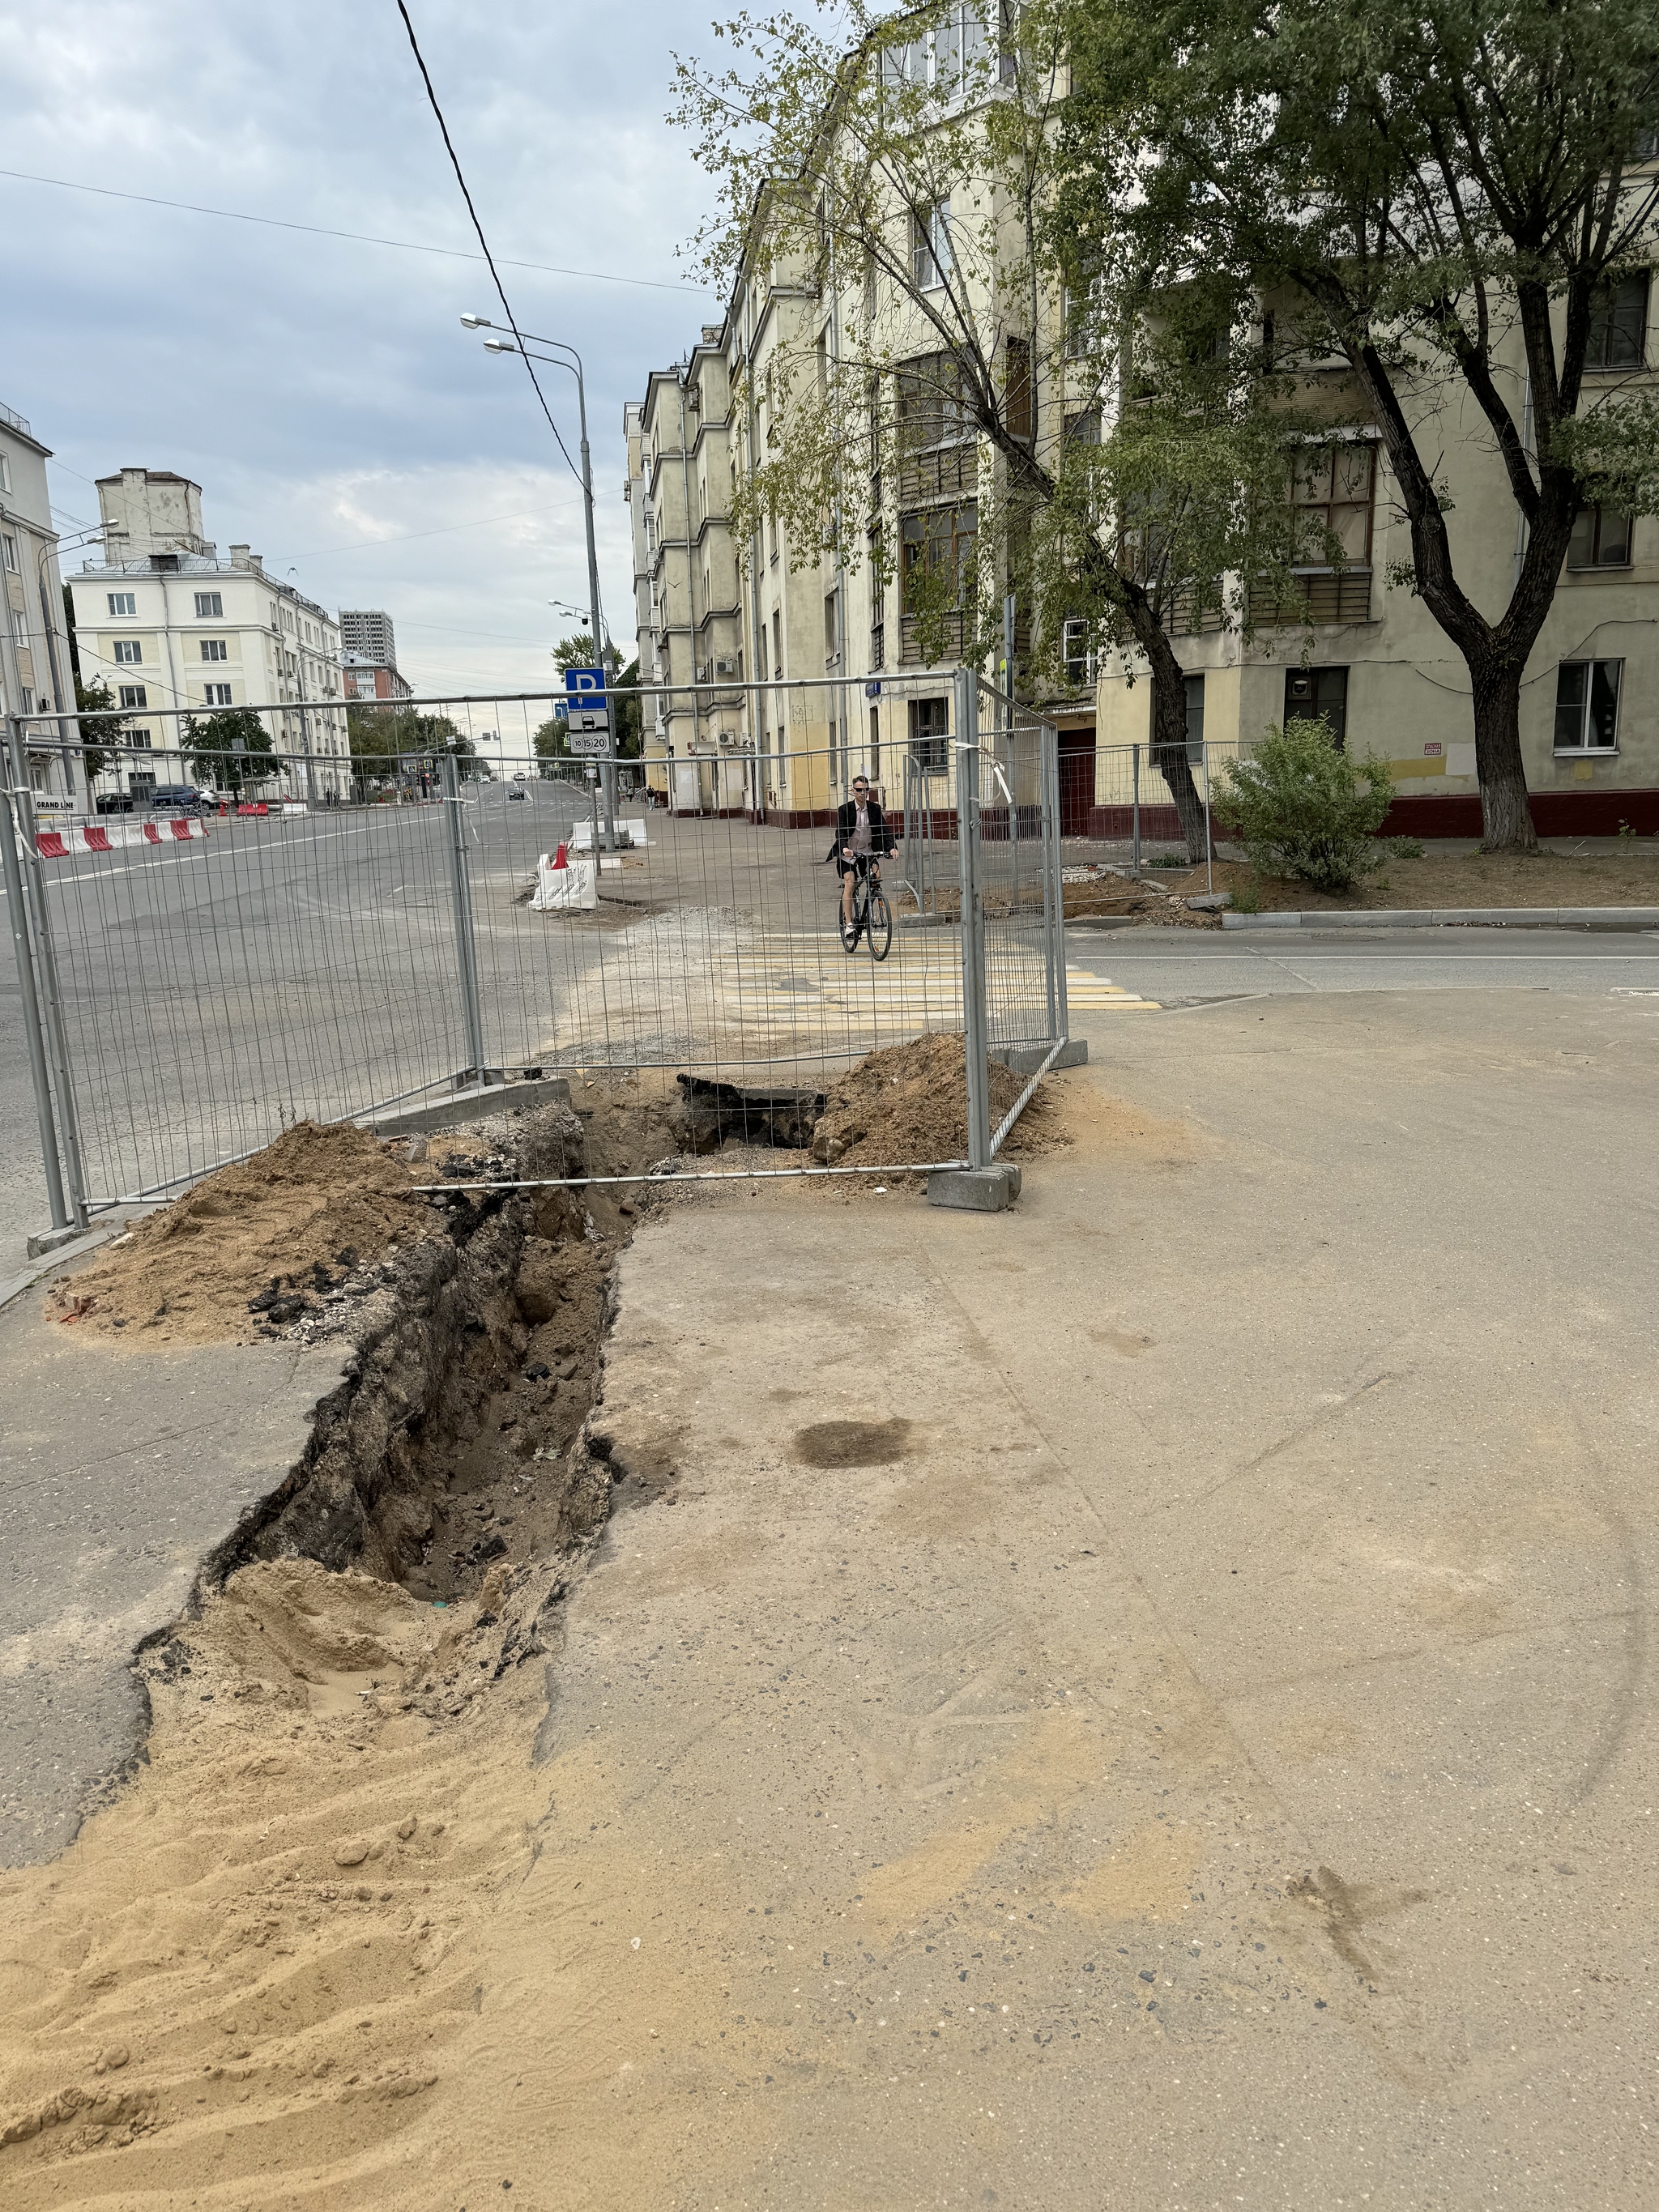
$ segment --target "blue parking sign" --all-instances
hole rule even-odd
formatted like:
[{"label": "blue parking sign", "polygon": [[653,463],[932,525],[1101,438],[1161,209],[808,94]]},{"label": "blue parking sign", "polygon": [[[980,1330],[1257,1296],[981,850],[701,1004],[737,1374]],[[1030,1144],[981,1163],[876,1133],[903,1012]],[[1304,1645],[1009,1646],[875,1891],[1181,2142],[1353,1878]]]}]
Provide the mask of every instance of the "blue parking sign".
[{"label": "blue parking sign", "polygon": [[565,670],[565,684],[568,703],[603,711],[606,707],[606,675],[603,667],[571,667]]}]

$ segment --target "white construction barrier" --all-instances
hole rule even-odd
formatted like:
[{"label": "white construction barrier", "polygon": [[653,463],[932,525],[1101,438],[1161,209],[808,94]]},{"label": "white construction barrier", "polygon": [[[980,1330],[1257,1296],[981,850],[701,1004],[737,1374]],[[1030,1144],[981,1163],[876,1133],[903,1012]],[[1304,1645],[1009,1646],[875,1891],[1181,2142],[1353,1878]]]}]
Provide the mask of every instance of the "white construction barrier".
[{"label": "white construction barrier", "polygon": [[[645,848],[648,843],[645,817],[617,817],[615,828],[619,839],[632,847]],[[591,850],[592,841],[592,823],[579,819],[573,825],[572,842],[574,850]]]},{"label": "white construction barrier", "polygon": [[593,857],[573,856],[562,844],[553,855],[544,854],[538,858],[537,890],[531,902],[532,911],[539,912],[595,908],[599,903],[598,872]]}]

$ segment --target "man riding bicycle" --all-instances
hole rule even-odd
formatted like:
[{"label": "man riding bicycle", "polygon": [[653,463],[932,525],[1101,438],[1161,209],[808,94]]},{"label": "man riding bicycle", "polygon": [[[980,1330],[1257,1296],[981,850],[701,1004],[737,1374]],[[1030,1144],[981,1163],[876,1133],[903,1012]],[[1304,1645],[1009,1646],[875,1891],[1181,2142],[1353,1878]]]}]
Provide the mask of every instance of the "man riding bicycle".
[{"label": "man riding bicycle", "polygon": [[840,804],[837,811],[836,843],[826,857],[836,860],[842,889],[842,933],[843,944],[849,951],[858,939],[854,915],[854,885],[860,873],[867,872],[875,882],[880,881],[879,857],[892,851],[894,840],[880,805],[872,794],[868,778],[861,774],[854,779],[851,796]]}]

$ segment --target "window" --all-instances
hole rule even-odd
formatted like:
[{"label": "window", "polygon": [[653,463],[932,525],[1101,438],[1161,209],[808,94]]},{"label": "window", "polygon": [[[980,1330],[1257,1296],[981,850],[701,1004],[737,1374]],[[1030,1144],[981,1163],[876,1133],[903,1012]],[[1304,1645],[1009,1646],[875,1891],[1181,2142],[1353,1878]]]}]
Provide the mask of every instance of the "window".
[{"label": "window", "polygon": [[107,593],[108,615],[112,618],[136,617],[136,594],[128,591]]},{"label": "window", "polygon": [[[129,749],[148,750],[152,749],[151,734],[146,730],[140,729],[129,732],[126,735],[125,742]],[[149,775],[146,780],[154,781],[154,775]]]},{"label": "window", "polygon": [[[135,792],[139,792],[154,787],[156,782],[156,776],[154,769],[147,770],[132,770],[129,775],[129,788]],[[142,741],[148,744],[147,738]]]},{"label": "window", "polygon": [[918,289],[926,291],[945,287],[952,268],[950,234],[950,199],[942,198],[911,212],[911,262],[913,283]]},{"label": "window", "polygon": [[833,664],[838,656],[840,649],[840,605],[838,593],[833,592],[823,599],[823,616],[824,649],[826,665]]},{"label": "window", "polygon": [[915,699],[909,702],[911,756],[918,769],[935,774],[949,769],[949,703],[947,698]]},{"label": "window", "polygon": [[775,609],[771,615],[772,635],[772,666],[775,678],[781,678],[783,672],[783,659],[781,645],[781,612]]},{"label": "window", "polygon": [[[15,538],[9,533],[0,534],[0,554],[3,558],[3,565],[6,569],[14,573],[18,571],[18,560]],[[114,611],[114,604],[112,599],[112,611]]]},{"label": "window", "polygon": [[1285,720],[1316,720],[1322,717],[1331,729],[1339,750],[1346,748],[1347,668],[1288,668],[1285,674]]},{"label": "window", "polygon": [[906,514],[901,518],[901,614],[917,612],[921,586],[926,576],[943,575],[957,597],[965,591],[976,544],[976,504],[945,507]]},{"label": "window", "polygon": [[198,592],[194,595],[196,616],[199,618],[222,619],[222,595],[216,592]]},{"label": "window", "polygon": [[1631,563],[1632,517],[1598,505],[1581,507],[1574,522],[1566,562],[1570,570],[1627,566]]},{"label": "window", "polygon": [[1005,411],[1007,429],[1012,437],[1029,441],[1033,435],[1033,393],[1029,343],[1024,337],[1011,336],[1006,340],[1006,373]]},{"label": "window", "polygon": [[231,686],[227,683],[208,683],[204,687],[205,701],[209,707],[228,707],[232,702]]},{"label": "window", "polygon": [[207,662],[225,662],[228,659],[228,644],[224,640],[214,639],[204,639],[200,641],[201,659]]},{"label": "window", "polygon": [[123,684],[118,687],[118,705],[124,710],[144,710],[147,707],[147,688],[141,684]]},{"label": "window", "polygon": [[1618,738],[1618,716],[1623,665],[1620,660],[1565,661],[1559,668],[1553,748],[1558,751],[1615,750]]},{"label": "window", "polygon": [[3,452],[0,452],[0,493],[10,494],[13,489],[9,459]]},{"label": "window", "polygon": [[27,648],[28,642],[27,623],[22,611],[13,609],[10,613],[10,623],[15,644],[20,647]]},{"label": "window", "polygon": [[1376,449],[1372,443],[1343,443],[1327,448],[1310,448],[1298,459],[1292,495],[1297,513],[1300,558],[1312,569],[1329,569],[1339,554],[1346,566],[1370,566]]},{"label": "window", "polygon": [[142,641],[130,639],[118,639],[113,641],[113,658],[116,665],[139,665],[143,659]]},{"label": "window", "polygon": [[1080,688],[1091,684],[1096,678],[1096,653],[1091,640],[1091,623],[1080,618],[1068,618],[1063,623],[1061,650],[1066,678],[1070,684]]},{"label": "window", "polygon": [[1101,413],[1098,406],[1094,406],[1078,413],[1067,415],[1064,421],[1064,434],[1067,443],[1097,446],[1101,443]]},{"label": "window", "polygon": [[1600,289],[1592,302],[1585,366],[1591,369],[1618,369],[1641,366],[1644,359],[1650,276],[1646,270],[1609,282]]},{"label": "window", "polygon": [[973,434],[964,420],[960,365],[952,355],[941,353],[911,359],[896,374],[897,410],[901,447],[909,455],[940,446],[959,443]]}]

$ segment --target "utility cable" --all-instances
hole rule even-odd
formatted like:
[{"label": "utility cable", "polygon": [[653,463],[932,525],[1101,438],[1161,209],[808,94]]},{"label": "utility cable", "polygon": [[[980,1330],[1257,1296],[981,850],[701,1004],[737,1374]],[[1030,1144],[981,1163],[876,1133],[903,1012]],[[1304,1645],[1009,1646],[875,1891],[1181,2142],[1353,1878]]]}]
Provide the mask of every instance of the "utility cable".
[{"label": "utility cable", "polygon": [[433,111],[499,299],[543,411],[565,460],[580,483],[581,476],[566,447],[530,359],[478,216],[426,64],[404,0],[396,0]]},{"label": "utility cable", "polygon": [[[215,217],[341,240],[472,261],[484,257],[438,246],[346,231],[122,191],[0,167],[0,177]],[[670,290],[683,295],[706,293],[705,288],[564,267],[506,258],[501,264],[580,280]]]}]

